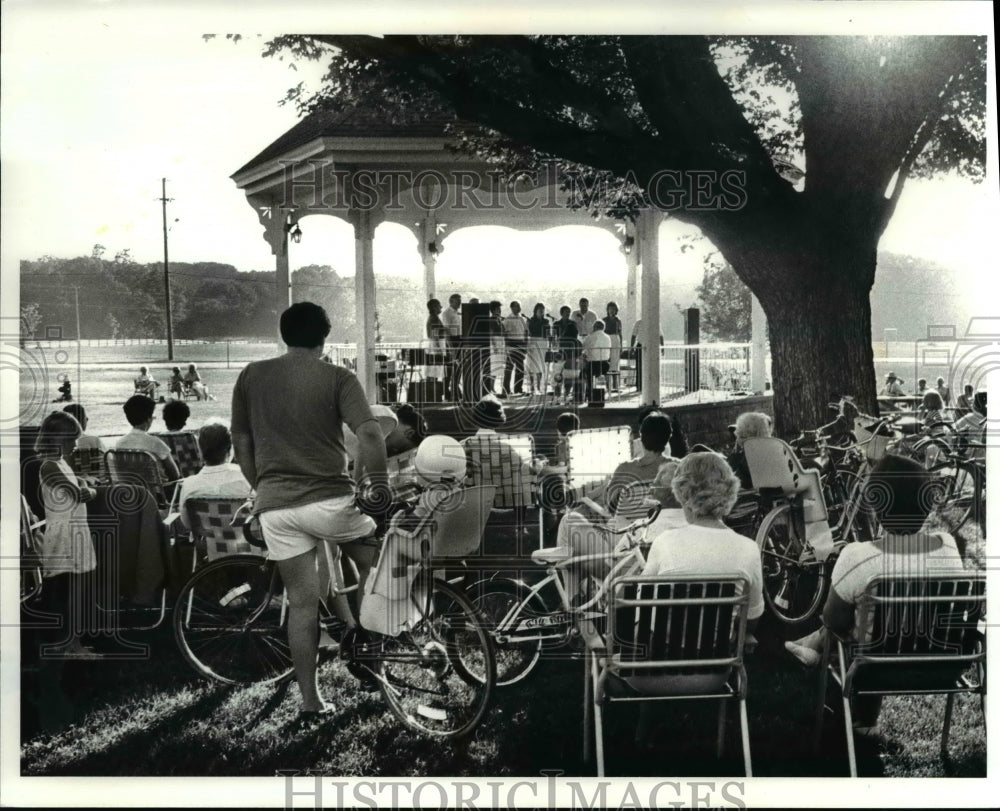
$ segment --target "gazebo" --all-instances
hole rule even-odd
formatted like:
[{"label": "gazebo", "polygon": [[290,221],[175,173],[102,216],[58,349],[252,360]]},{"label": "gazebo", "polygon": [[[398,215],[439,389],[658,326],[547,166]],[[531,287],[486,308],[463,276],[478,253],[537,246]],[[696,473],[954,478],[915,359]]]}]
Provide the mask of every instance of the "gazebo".
[{"label": "gazebo", "polygon": [[[447,236],[466,226],[498,225],[520,230],[542,230],[565,225],[589,225],[607,230],[619,238],[627,269],[627,291],[622,313],[626,324],[634,324],[637,316],[643,318],[641,344],[656,347],[660,335],[658,233],[664,214],[656,209],[642,210],[636,222],[593,218],[585,211],[571,208],[554,172],[541,176],[507,178],[493,165],[457,150],[457,141],[446,133],[447,118],[391,122],[382,111],[354,108],[341,112],[319,111],[306,117],[231,176],[259,217],[276,263],[276,304],[279,312],[289,305],[291,293],[287,243],[299,235],[298,221],[306,215],[323,214],[339,217],[352,224],[355,240],[355,280],[357,321],[360,326],[357,373],[372,401],[376,394],[374,353],[376,288],[372,252],[375,227],[384,222],[399,223],[415,232],[424,268],[424,291],[427,299],[435,295],[435,261]],[[642,370],[643,402],[655,402],[661,386],[658,363],[645,363]],[[642,301],[637,303],[637,280],[641,272]]]}]

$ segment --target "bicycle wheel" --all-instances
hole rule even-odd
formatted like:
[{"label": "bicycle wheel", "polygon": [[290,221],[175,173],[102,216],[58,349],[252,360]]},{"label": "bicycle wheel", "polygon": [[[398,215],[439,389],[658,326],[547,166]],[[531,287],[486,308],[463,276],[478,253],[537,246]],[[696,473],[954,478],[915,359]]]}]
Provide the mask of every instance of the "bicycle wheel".
[{"label": "bicycle wheel", "polygon": [[411,595],[420,607],[420,617],[411,629],[395,637],[386,637],[373,667],[383,695],[392,712],[407,726],[421,733],[439,738],[454,739],[465,737],[477,728],[488,708],[496,678],[496,664],[494,646],[484,616],[475,609],[467,597],[443,581],[416,581]]},{"label": "bicycle wheel", "polygon": [[257,556],[248,554],[231,556],[213,562],[195,572],[182,588],[176,602],[172,620],[175,638],[183,657],[199,674],[226,684],[275,683],[290,678],[293,674],[285,624],[287,603],[276,565]]},{"label": "bicycle wheel", "polygon": [[813,558],[793,520],[789,505],[785,504],[775,508],[764,518],[756,539],[762,555],[763,589],[766,602],[777,618],[788,624],[805,623],[813,618],[821,606],[826,587],[825,566]]},{"label": "bicycle wheel", "polygon": [[[497,626],[513,608],[525,601],[531,591],[515,581],[505,579],[480,581],[470,589],[474,606],[485,615],[489,623],[489,631],[495,636]],[[497,672],[496,683],[498,687],[506,687],[522,680],[529,675],[540,660],[543,644],[541,639],[500,643],[494,640],[496,648]],[[517,616],[546,616],[549,611],[539,596],[535,595]]]},{"label": "bicycle wheel", "polygon": [[975,517],[982,530],[985,519],[985,494],[979,484],[979,473],[974,464],[963,462],[956,462],[945,468],[936,481],[936,490],[933,496],[935,503],[934,508],[942,521],[948,525],[952,533],[958,532],[971,517]]},{"label": "bicycle wheel", "polygon": [[[830,481],[831,498],[837,506],[831,511],[830,522],[831,526],[840,528],[840,536],[846,542],[869,541],[875,540],[879,534],[879,525],[877,519],[861,497],[861,478],[854,470],[839,468],[833,472]],[[842,527],[844,511],[853,510],[850,523]]]}]

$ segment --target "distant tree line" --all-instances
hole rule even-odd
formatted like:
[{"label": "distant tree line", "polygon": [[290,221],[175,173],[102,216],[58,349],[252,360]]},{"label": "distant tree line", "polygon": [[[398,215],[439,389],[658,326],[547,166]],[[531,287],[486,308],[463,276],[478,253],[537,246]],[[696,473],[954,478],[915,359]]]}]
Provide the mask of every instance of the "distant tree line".
[{"label": "distant tree line", "polygon": [[[65,259],[48,256],[20,262],[21,338],[45,337],[54,328],[66,338],[76,338],[75,294],[79,296],[80,330],[83,339],[165,338],[166,330],[162,263],[137,264],[126,249],[107,260],[103,245],[95,245],[91,255]],[[238,272],[234,266],[216,262],[170,263],[171,305],[175,337],[189,339],[274,338],[278,316],[274,301],[274,271]],[[926,337],[927,324],[956,323],[964,331],[954,274],[928,260],[894,254],[879,254],[880,277],[872,296],[874,339],[881,338],[883,325],[897,328],[896,341]],[[693,304],[702,310],[702,340],[746,341],[750,339],[750,293],[731,268],[717,253],[707,255],[702,283],[688,291],[662,292],[661,327],[666,340],[682,340],[683,332],[679,309]],[[501,300],[505,314],[512,299],[519,301],[526,316],[539,301],[555,319],[562,304],[576,309],[580,297],[588,297],[593,310],[603,317],[607,302],[614,300],[625,315],[625,290],[616,286],[569,290],[554,279],[550,289],[537,290],[537,280],[527,281],[534,289],[527,292],[508,281],[502,289],[487,289],[488,280],[471,275],[442,285],[437,295],[445,306],[452,291],[484,301]],[[326,308],[332,323],[330,342],[355,342],[357,335],[353,276],[341,276],[330,266],[308,265],[291,272],[293,301],[314,300]],[[377,313],[381,339],[390,343],[423,339],[427,315],[421,279],[381,274],[377,276]],[[626,337],[633,326],[625,323]]]}]

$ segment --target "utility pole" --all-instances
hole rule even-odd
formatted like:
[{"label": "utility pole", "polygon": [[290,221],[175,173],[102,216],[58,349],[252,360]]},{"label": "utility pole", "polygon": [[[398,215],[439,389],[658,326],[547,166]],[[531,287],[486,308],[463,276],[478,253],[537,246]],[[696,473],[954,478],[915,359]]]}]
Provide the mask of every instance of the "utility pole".
[{"label": "utility pole", "polygon": [[80,400],[81,385],[82,381],[81,370],[81,341],[80,318],[78,291],[78,287],[74,286],[75,311],[76,321],[77,353],[77,364],[78,368],[77,385],[77,399]]},{"label": "utility pole", "polygon": [[164,276],[168,355],[170,361],[174,360],[173,342],[172,319],[170,293],[168,247],[168,233],[166,205],[172,198],[166,198],[166,178],[162,178],[162,195],[160,199],[162,204],[163,240],[164,262]]}]

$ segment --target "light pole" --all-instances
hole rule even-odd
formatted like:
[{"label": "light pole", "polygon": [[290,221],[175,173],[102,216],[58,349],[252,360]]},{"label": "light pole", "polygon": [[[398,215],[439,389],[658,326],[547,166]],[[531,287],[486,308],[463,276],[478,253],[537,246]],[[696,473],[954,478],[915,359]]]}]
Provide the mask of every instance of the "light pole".
[{"label": "light pole", "polygon": [[164,261],[164,277],[168,355],[170,361],[174,361],[172,321],[169,276],[168,241],[168,231],[166,205],[172,198],[167,198],[165,189],[166,179],[162,178],[162,195],[160,199],[162,204],[163,239]]}]

